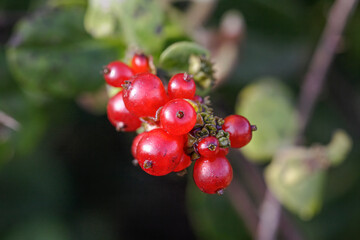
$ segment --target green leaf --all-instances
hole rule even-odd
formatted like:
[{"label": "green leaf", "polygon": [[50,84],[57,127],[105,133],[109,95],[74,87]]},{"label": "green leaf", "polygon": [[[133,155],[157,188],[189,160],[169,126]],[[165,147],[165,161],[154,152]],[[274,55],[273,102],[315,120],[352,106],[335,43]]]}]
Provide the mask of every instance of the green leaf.
[{"label": "green leaf", "polygon": [[160,57],[160,63],[161,67],[168,71],[172,73],[186,72],[189,71],[189,60],[192,55],[197,56],[204,56],[209,57],[209,51],[197,44],[192,42],[187,42],[178,42],[171,45],[163,51]]},{"label": "green leaf", "polygon": [[72,97],[84,91],[93,91],[100,87],[103,83],[103,79],[99,73],[103,65],[115,59],[117,55],[117,51],[116,46],[93,40],[89,37],[83,28],[82,19],[83,21],[84,9],[76,7],[71,8],[49,9],[40,11],[31,18],[24,19],[18,24],[7,51],[7,59],[13,74],[23,88],[34,95],[43,95],[47,96],[52,95],[64,97]]},{"label": "green leaf", "polygon": [[350,151],[352,147],[352,141],[350,137],[345,131],[341,130],[337,130],[333,135],[331,142],[327,145],[327,154],[332,165],[335,166],[339,165],[343,162]]},{"label": "green leaf", "polygon": [[84,23],[85,28],[92,36],[96,38],[111,37],[120,33],[118,17],[120,13],[119,0],[109,0],[105,1],[101,0],[90,0],[85,14]]},{"label": "green leaf", "polygon": [[57,240],[65,240],[70,239],[70,232],[60,220],[54,218],[49,217],[45,219],[38,217],[39,218],[34,218],[29,221],[25,223],[17,224],[12,227],[12,231],[3,239],[6,240],[21,240],[25,239],[30,240],[50,240],[48,239]]},{"label": "green leaf", "polygon": [[253,137],[250,143],[241,150],[249,159],[258,162],[264,162],[269,161],[276,151],[282,147],[291,145],[295,138],[297,126],[296,114],[291,94],[288,88],[278,80],[273,78],[263,78],[244,88],[239,94],[236,106],[236,114],[242,115],[249,119],[250,123],[256,125],[258,129],[256,132],[253,132]]},{"label": "green leaf", "polygon": [[197,188],[192,179],[192,174],[189,172],[189,183],[187,187],[187,203],[189,216],[194,230],[199,239],[209,240],[228,239],[226,240],[251,239],[247,230],[242,221],[236,213],[226,194],[222,196],[208,194],[204,193],[198,188]]},{"label": "green leaf", "polygon": [[163,30],[164,26],[165,16],[164,12],[160,5],[158,1],[138,0],[126,0],[121,3],[120,8],[119,20],[124,34],[124,38],[125,38],[128,45],[140,48],[149,54],[158,55],[159,51],[161,51],[165,42],[166,36]]},{"label": "green leaf", "polygon": [[291,211],[300,216],[303,220],[307,220],[311,218],[320,210],[322,202],[322,194],[324,186],[325,176],[325,169],[320,166],[315,166],[322,161],[313,149],[307,149],[303,147],[291,147],[286,149],[281,150],[275,155],[273,160],[265,171],[265,177],[268,187],[282,204]]}]

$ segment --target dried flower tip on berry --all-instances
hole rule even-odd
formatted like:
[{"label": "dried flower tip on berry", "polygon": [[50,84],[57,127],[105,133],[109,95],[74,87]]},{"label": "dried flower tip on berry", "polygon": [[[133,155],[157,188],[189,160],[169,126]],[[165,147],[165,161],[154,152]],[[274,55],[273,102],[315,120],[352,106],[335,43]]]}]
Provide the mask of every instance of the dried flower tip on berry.
[{"label": "dried flower tip on berry", "polygon": [[183,76],[184,81],[188,82],[194,77],[192,75],[185,72]]},{"label": "dried flower tip on berry", "polygon": [[208,148],[210,151],[215,151],[217,147],[215,144],[210,144]]},{"label": "dried flower tip on berry", "polygon": [[257,131],[257,126],[255,125],[251,125],[251,130],[253,131]]},{"label": "dried flower tip on berry", "polygon": [[123,131],[126,127],[127,126],[123,123],[125,122],[117,122],[116,125],[116,131],[121,132],[119,131]]},{"label": "dried flower tip on berry", "polygon": [[106,66],[103,66],[103,70],[99,73],[104,74],[109,74],[110,73],[110,69]]},{"label": "dried flower tip on berry", "polygon": [[178,119],[179,118],[180,119],[184,117],[184,112],[182,111],[178,111],[176,115]]},{"label": "dried flower tip on berry", "polygon": [[137,159],[133,159],[132,162],[132,163],[134,166],[138,166],[139,164]]},{"label": "dried flower tip on berry", "polygon": [[183,177],[188,173],[187,170],[188,169],[185,169],[179,172],[177,172],[177,175],[181,177]]},{"label": "dried flower tip on berry", "polygon": [[131,81],[129,81],[125,80],[123,84],[121,85],[123,88],[124,89],[129,89],[131,85]]},{"label": "dried flower tip on berry", "polygon": [[152,161],[148,160],[145,160],[143,164],[143,168],[146,169],[147,169],[151,168],[153,164]]},{"label": "dried flower tip on berry", "polygon": [[220,196],[224,194],[224,189],[221,189],[216,192],[219,196]]}]

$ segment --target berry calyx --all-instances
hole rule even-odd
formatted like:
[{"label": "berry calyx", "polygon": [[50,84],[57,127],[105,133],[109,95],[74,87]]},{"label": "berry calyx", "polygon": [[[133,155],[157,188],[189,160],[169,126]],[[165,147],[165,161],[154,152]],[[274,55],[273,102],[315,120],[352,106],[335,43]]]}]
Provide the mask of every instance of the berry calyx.
[{"label": "berry calyx", "polygon": [[194,126],[196,122],[196,113],[193,107],[188,102],[183,99],[175,99],[168,102],[163,108],[160,114],[160,122],[162,127],[169,133],[175,135],[183,135],[188,133]]},{"label": "berry calyx", "polygon": [[134,74],[133,70],[128,66],[124,63],[120,61],[113,61],[103,68],[103,74],[104,78],[108,84],[114,87],[121,87],[121,86],[124,82],[125,81],[131,78]]},{"label": "berry calyx", "polygon": [[159,176],[165,175],[173,171],[177,167],[180,162],[182,155],[183,149],[183,137],[176,136],[168,134],[167,132],[160,128],[146,133],[146,134],[139,142],[136,151],[136,157],[138,161],[141,168],[150,175]]},{"label": "berry calyx", "polygon": [[212,136],[208,136],[210,137],[206,137],[199,141],[198,146],[198,152],[201,156],[206,157],[213,157],[218,154],[219,150],[219,142],[217,138]]},{"label": "berry calyx", "polygon": [[194,164],[193,177],[195,183],[200,189],[202,191],[209,194],[221,193],[223,189],[225,189],[231,183],[233,175],[233,171],[231,166],[229,162],[226,157],[217,155],[217,156],[213,158],[203,157],[199,158]]},{"label": "berry calyx", "polygon": [[116,127],[117,131],[134,131],[141,126],[141,122],[138,117],[130,112],[125,106],[123,99],[123,91],[121,91],[111,98],[110,99],[107,106],[107,115],[109,120],[112,124],[112,125]]},{"label": "berry calyx", "polygon": [[222,127],[224,131],[228,132],[230,135],[230,139],[231,147],[236,148],[240,148],[248,144],[252,138],[252,131],[256,129],[256,125],[252,126],[246,118],[242,116],[238,115],[230,115],[224,119],[224,123]]},{"label": "berry calyx", "polygon": [[124,102],[129,111],[133,113],[139,117],[154,117],[158,108],[162,106],[167,102],[168,98],[164,87],[161,81],[157,76],[150,73],[140,73],[133,78],[132,81],[127,82],[124,86]]},{"label": "berry calyx", "polygon": [[148,58],[145,54],[139,54],[135,53],[133,57],[131,63],[132,68],[135,74],[139,73],[148,72],[150,71],[149,59]]},{"label": "berry calyx", "polygon": [[178,73],[171,78],[168,84],[168,94],[170,99],[182,98],[189,99],[193,99],[195,95],[196,90],[196,86],[194,81],[190,75],[186,73]]}]

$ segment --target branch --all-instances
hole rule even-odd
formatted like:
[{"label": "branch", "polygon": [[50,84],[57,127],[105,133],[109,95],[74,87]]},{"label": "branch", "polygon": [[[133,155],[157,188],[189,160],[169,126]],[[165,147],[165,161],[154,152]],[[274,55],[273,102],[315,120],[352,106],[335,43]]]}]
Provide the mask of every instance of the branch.
[{"label": "branch", "polygon": [[351,12],[355,9],[358,2],[358,0],[336,0],[330,10],[326,25],[312,59],[301,90],[299,100],[299,138],[301,139],[304,133],[304,131],[312,113],[314,107],[325,81],[325,77],[333,59],[340,41],[344,29]]},{"label": "branch", "polygon": [[[303,85],[300,93],[298,111],[299,123],[298,142],[302,139],[303,134],[311,115],[317,99],[325,82],[325,77],[333,59],[342,34],[350,14],[355,8],[359,0],[336,0],[329,12],[328,19],[320,40],[310,63],[309,69],[305,77]],[[276,232],[279,222],[279,218],[281,211],[281,205],[272,195],[268,189],[261,209],[258,230],[258,240],[271,240],[276,238]],[[297,237],[291,239],[302,239]]]},{"label": "branch", "polygon": [[0,112],[0,124],[1,124],[15,131],[18,131],[20,128],[20,124],[14,119],[8,115],[1,111]]}]

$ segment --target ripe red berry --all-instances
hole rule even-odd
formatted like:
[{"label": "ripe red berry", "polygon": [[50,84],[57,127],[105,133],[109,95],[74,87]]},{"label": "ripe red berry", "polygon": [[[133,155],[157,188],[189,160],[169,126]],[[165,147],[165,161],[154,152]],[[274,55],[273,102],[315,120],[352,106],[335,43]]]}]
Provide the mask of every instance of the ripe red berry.
[{"label": "ripe red berry", "polygon": [[136,151],[136,156],[139,164],[144,171],[151,175],[160,176],[165,175],[173,171],[177,166],[180,162],[183,150],[183,138],[181,137],[168,134],[167,132],[160,128],[146,133],[143,137],[139,142]]},{"label": "ripe red berry", "polygon": [[154,117],[158,108],[162,106],[167,102],[168,98],[164,87],[160,79],[156,76],[150,73],[140,73],[133,78],[132,81],[128,82],[124,87],[124,102],[129,111],[133,113],[139,117],[145,117],[147,116]]},{"label": "ripe red berry", "polygon": [[147,56],[143,54],[134,54],[134,55],[132,59],[131,64],[132,68],[136,75],[138,73],[148,72],[150,71],[149,60]]},{"label": "ripe red berry", "polygon": [[244,146],[249,143],[252,138],[252,130],[254,130],[255,126],[251,126],[249,122],[245,117],[238,115],[229,115],[231,116],[227,116],[224,120],[224,123],[222,127],[224,131],[229,132],[230,136],[231,147],[236,148],[240,148]]},{"label": "ripe red berry", "polygon": [[134,74],[133,70],[128,66],[122,62],[120,61],[116,61],[109,63],[103,70],[103,75],[105,79],[108,84],[114,87],[121,87],[121,86],[124,82],[126,80],[130,79]]},{"label": "ripe red berry", "polygon": [[206,193],[212,194],[217,193],[221,194],[223,190],[230,184],[233,176],[233,171],[231,166],[226,157],[217,155],[216,157],[212,158],[202,157],[196,161],[194,165],[193,176],[194,180],[196,184],[200,189],[202,191]]},{"label": "ripe red berry", "polygon": [[123,92],[121,91],[111,98],[110,99],[107,106],[107,115],[110,122],[115,126],[118,131],[133,131],[140,127],[141,123],[141,122],[137,116],[128,111],[124,104],[123,97]]},{"label": "ripe red berry", "polygon": [[147,132],[143,132],[143,133],[138,134],[133,140],[131,148],[131,151],[134,158],[136,159],[136,151],[139,141],[143,138],[146,133]]},{"label": "ripe red berry", "polygon": [[183,151],[179,164],[177,166],[173,171],[174,172],[179,172],[185,169],[191,165],[191,160],[190,156],[186,155]]},{"label": "ripe red berry", "polygon": [[186,73],[178,73],[171,78],[168,84],[168,94],[170,99],[181,98],[189,99],[193,99],[195,94],[196,88],[196,86],[194,80]]},{"label": "ripe red berry", "polygon": [[168,102],[163,108],[160,114],[160,118],[161,126],[169,133],[175,135],[182,135],[188,133],[194,126],[196,122],[196,113],[193,107],[186,100],[182,99],[175,99]]},{"label": "ripe red berry", "polygon": [[229,148],[224,148],[220,147],[219,150],[218,155],[225,156],[229,153]]},{"label": "ripe red berry", "polygon": [[212,136],[208,136],[200,140],[198,144],[198,152],[201,156],[206,157],[213,157],[218,154],[219,150],[219,142],[217,138]]}]

